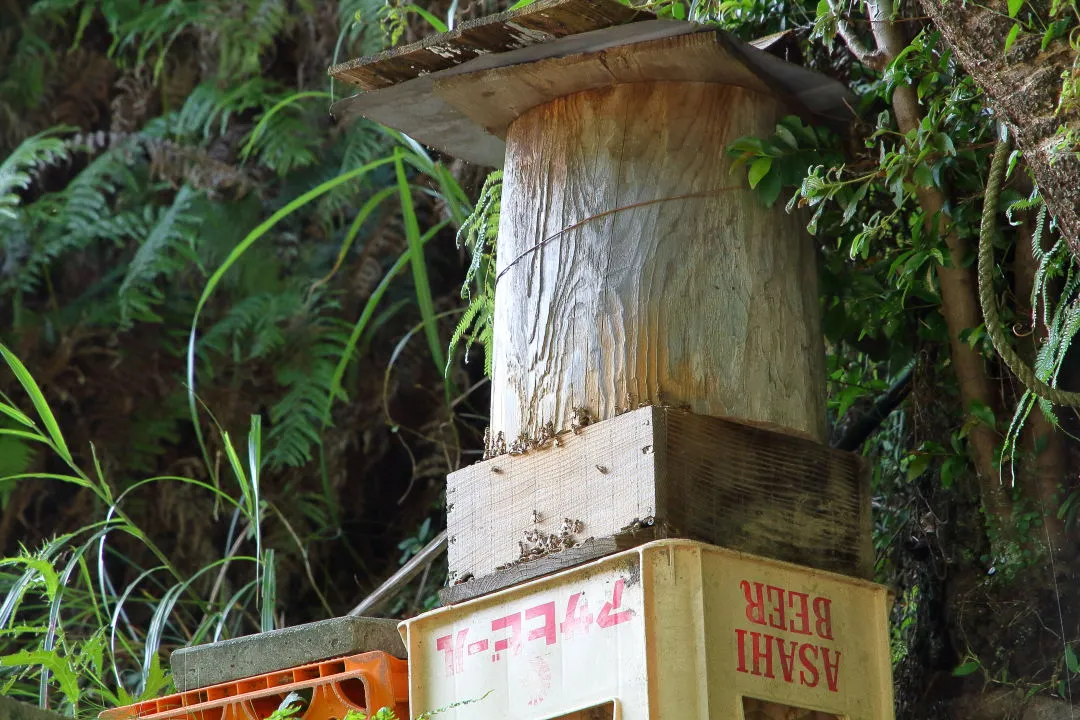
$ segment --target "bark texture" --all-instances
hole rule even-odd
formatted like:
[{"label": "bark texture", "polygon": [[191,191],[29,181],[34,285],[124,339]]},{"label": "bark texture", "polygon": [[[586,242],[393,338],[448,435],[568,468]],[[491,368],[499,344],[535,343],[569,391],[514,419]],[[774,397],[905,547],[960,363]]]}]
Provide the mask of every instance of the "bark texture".
[{"label": "bark texture", "polygon": [[[985,92],[987,101],[1015,134],[1018,148],[1022,149],[1049,208],[1069,242],[1075,256],[1080,258],[1080,153],[1076,143],[1064,148],[1056,147],[1063,136],[1060,128],[1080,133],[1080,99],[1059,103],[1065,75],[1076,74],[1073,66],[1075,55],[1064,39],[1056,40],[1041,52],[1041,33],[1022,33],[1006,55],[1005,41],[1014,21],[1008,17],[1006,2],[964,3],[955,0],[924,0],[923,6],[965,69]],[[1031,7],[1046,18],[1046,4],[1038,1],[1024,6]]]}]

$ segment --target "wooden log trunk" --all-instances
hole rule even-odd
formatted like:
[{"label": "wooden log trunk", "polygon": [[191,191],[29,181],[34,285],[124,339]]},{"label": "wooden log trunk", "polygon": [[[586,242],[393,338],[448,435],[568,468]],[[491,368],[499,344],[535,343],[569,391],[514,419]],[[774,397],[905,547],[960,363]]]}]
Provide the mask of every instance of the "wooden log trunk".
[{"label": "wooden log trunk", "polygon": [[819,441],[826,439],[823,345],[819,322],[815,254],[798,218],[786,214],[781,206],[765,211],[738,172],[733,175],[725,146],[740,136],[769,134],[785,111],[777,98],[738,87],[711,83],[658,81],[616,85],[565,96],[527,111],[509,126],[498,250],[491,430],[508,441],[537,438],[573,426],[584,410],[593,421],[615,417],[617,410],[644,404],[684,406],[700,414],[737,417],[786,428]]}]

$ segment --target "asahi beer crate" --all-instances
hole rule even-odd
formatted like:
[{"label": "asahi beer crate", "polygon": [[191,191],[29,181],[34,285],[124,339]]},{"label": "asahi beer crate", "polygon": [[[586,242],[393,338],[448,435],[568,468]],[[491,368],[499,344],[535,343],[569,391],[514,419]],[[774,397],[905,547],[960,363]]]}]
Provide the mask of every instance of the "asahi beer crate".
[{"label": "asahi beer crate", "polygon": [[890,596],[886,588],[872,583],[690,541],[662,540],[455,606],[432,611],[399,625],[408,648],[411,716],[441,709],[440,718],[540,720],[593,719],[743,720],[752,717],[782,717],[793,708],[817,712],[809,717],[883,720],[894,717],[887,621]]}]

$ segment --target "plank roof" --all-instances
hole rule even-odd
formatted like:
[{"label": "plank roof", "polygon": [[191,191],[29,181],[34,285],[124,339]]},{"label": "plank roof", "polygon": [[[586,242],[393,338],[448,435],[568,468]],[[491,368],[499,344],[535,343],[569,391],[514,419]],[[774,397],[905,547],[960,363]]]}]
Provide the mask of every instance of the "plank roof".
[{"label": "plank roof", "polygon": [[529,6],[468,22],[453,30],[415,43],[330,67],[330,75],[363,91],[334,104],[330,112],[340,119],[361,116],[394,128],[433,148],[473,163],[501,167],[505,148],[503,140],[507,123],[530,107],[571,92],[629,82],[656,80],[723,82],[786,97],[794,111],[836,126],[850,120],[849,91],[840,82],[783,60],[723,32],[692,22],[657,19],[654,14],[611,0],[539,0]]}]

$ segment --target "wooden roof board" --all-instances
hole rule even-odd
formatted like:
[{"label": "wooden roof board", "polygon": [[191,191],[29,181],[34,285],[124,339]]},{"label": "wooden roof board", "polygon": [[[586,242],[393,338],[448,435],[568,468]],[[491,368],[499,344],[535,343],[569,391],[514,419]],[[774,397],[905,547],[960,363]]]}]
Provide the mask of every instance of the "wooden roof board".
[{"label": "wooden roof board", "polygon": [[602,51],[607,48],[679,35],[700,29],[696,24],[664,20],[646,20],[623,26],[615,26],[564,37],[545,44],[527,46],[506,52],[480,55],[457,65],[377,90],[366,92],[338,101],[330,110],[338,119],[361,116],[399,130],[425,145],[470,162],[493,167],[502,166],[505,147],[502,140],[474,122],[463,112],[435,93],[435,82],[456,75],[577,54]]},{"label": "wooden roof board", "polygon": [[[744,70],[757,76],[760,82],[825,121],[840,124],[850,119],[850,91],[838,81],[784,61],[721,32],[692,23],[663,20],[645,20],[564,37],[544,44],[528,46],[505,52],[484,54],[448,68],[430,73],[378,90],[363,93],[337,102],[331,110],[340,119],[359,115],[399,130],[424,144],[451,155],[477,164],[498,167],[502,165],[505,146],[499,135],[503,120],[477,123],[477,112],[469,108],[476,98],[457,98],[436,89],[440,85],[451,86],[450,78],[558,58],[582,57],[627,45],[636,45],[696,33],[714,38],[717,49],[744,66]],[[674,53],[668,65],[670,71],[689,72],[681,66],[692,65]],[[733,63],[725,60],[730,83],[753,87],[733,76]],[[527,98],[515,99],[514,111],[524,111]]]},{"label": "wooden roof board", "polygon": [[600,52],[583,53],[473,72],[434,80],[434,91],[451,105],[493,135],[504,139],[509,124],[528,110],[560,97],[581,91],[660,79],[677,82],[704,82],[738,86],[764,93],[772,93],[773,89],[742,61],[716,33],[700,32],[610,48]]},{"label": "wooden roof board", "polygon": [[434,72],[450,68],[482,55],[501,53],[599,29],[641,21],[655,19],[655,14],[626,6],[614,0],[539,0],[525,8],[489,16],[465,23],[453,30],[426,38],[418,42],[334,66],[328,71],[331,76],[366,90],[381,89]]}]

